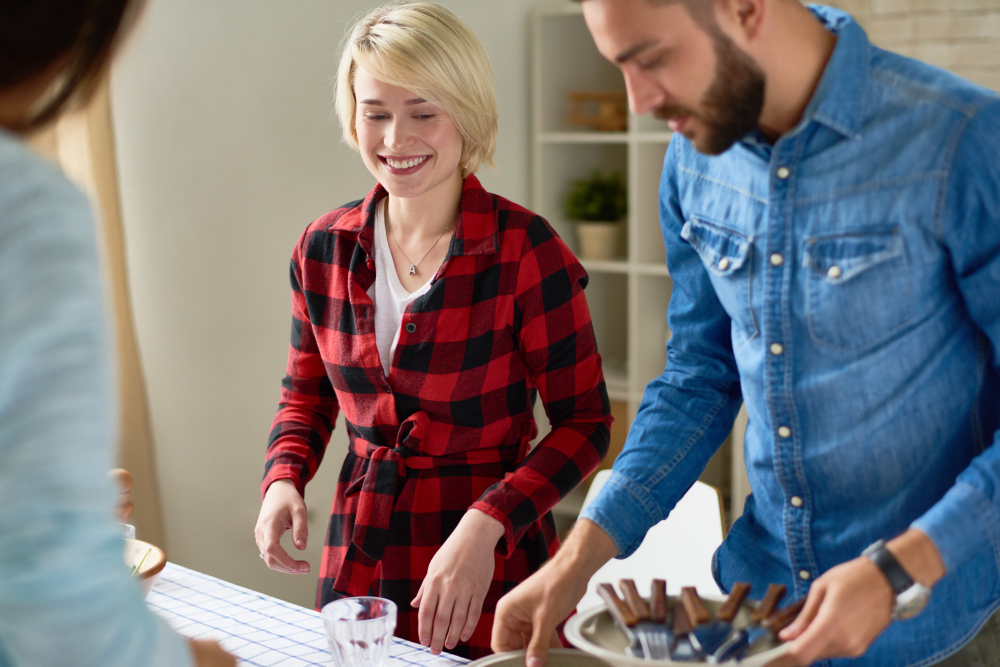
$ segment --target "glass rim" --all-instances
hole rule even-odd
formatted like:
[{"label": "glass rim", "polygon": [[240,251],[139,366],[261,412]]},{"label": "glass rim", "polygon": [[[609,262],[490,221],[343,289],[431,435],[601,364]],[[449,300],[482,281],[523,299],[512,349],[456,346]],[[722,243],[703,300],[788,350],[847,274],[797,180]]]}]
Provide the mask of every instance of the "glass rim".
[{"label": "glass rim", "polygon": [[[320,612],[322,616],[328,618],[332,621],[346,621],[352,623],[367,623],[384,621],[392,615],[398,614],[398,607],[395,602],[386,598],[375,596],[353,596],[331,601],[322,606]],[[349,603],[352,601],[377,601],[386,604],[386,613],[373,618],[362,619],[334,618],[334,612],[331,607],[343,603]]]}]

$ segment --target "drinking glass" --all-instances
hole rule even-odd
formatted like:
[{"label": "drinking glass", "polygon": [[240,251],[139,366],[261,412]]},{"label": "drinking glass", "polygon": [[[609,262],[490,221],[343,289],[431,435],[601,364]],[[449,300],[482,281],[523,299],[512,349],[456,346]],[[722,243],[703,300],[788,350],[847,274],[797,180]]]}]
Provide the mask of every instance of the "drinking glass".
[{"label": "drinking glass", "polygon": [[321,612],[334,664],[338,667],[382,667],[387,661],[397,618],[397,605],[392,601],[377,597],[352,597],[333,601],[324,606]]}]

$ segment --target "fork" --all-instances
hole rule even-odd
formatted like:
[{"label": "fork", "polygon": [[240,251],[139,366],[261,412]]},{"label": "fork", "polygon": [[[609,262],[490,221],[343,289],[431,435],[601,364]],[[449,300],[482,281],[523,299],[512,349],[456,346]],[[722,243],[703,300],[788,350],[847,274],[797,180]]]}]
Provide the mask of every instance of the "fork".
[{"label": "fork", "polygon": [[642,646],[646,659],[661,660],[669,658],[669,635],[665,625],[666,611],[666,583],[662,580],[653,580],[651,586],[650,605],[638,593],[633,579],[624,579],[618,584],[636,619],[633,628]]}]

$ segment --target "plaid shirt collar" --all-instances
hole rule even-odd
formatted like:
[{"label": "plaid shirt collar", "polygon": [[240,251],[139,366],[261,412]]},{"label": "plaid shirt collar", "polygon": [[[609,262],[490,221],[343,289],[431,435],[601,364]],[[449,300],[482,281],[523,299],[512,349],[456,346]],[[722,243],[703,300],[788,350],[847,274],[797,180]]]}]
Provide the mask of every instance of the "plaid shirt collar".
[{"label": "plaid shirt collar", "polygon": [[[498,253],[500,249],[496,199],[484,189],[475,175],[465,177],[456,230],[449,251],[449,256],[486,255]],[[379,182],[358,206],[328,227],[327,231],[340,231],[358,233],[358,245],[371,257],[374,238],[374,225],[376,204],[389,194]]]}]

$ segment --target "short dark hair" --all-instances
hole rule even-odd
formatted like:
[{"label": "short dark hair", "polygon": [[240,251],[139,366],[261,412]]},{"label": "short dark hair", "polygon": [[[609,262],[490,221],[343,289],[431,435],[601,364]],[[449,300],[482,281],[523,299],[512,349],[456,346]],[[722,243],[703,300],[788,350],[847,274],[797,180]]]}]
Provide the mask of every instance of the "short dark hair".
[{"label": "short dark hair", "polygon": [[0,0],[0,90],[11,88],[43,72],[63,57],[70,55],[71,60],[57,87],[41,108],[16,129],[23,131],[38,129],[56,118],[73,103],[87,101],[99,84],[118,40],[144,4],[146,0]]}]

